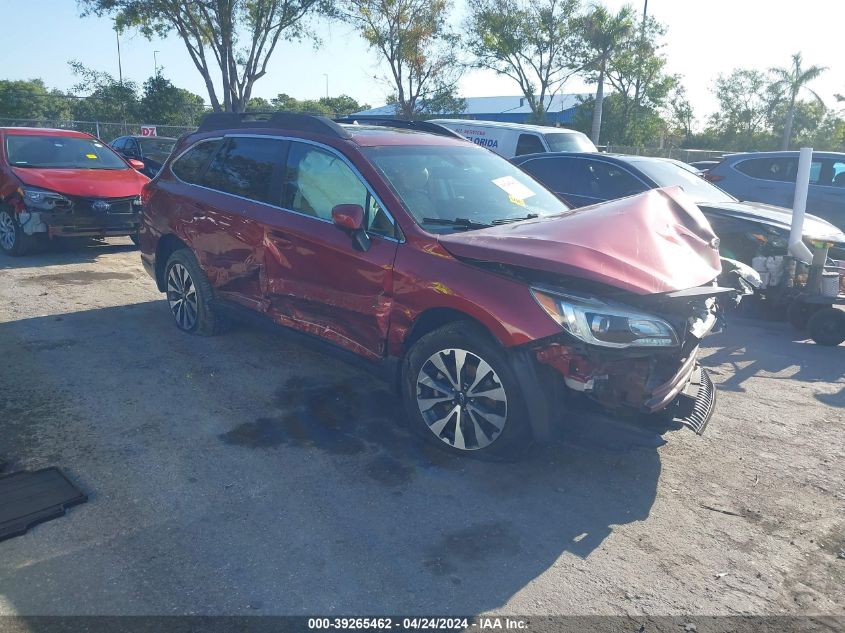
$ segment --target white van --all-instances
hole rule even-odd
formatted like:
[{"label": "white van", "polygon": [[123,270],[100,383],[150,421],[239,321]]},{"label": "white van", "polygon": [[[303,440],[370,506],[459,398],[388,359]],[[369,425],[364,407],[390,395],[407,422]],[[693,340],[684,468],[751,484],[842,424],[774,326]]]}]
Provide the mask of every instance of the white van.
[{"label": "white van", "polygon": [[454,119],[435,119],[430,121],[454,131],[475,143],[491,150],[508,159],[520,155],[549,152],[596,152],[597,148],[586,135],[575,130],[543,126],[500,122]]}]

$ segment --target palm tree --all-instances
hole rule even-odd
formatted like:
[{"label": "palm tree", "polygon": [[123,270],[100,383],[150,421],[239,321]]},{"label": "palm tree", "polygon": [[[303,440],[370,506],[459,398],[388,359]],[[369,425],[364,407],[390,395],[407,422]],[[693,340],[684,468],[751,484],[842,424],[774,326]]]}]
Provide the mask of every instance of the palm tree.
[{"label": "palm tree", "polygon": [[814,65],[807,68],[802,68],[802,56],[800,52],[792,55],[792,65],[788,68],[774,68],[770,69],[773,79],[771,87],[774,92],[778,96],[779,100],[788,104],[788,108],[784,128],[782,144],[782,150],[788,150],[790,145],[797,100],[803,90],[809,92],[820,104],[824,105],[818,94],[808,87],[809,83],[818,78],[828,68]]},{"label": "palm tree", "polygon": [[600,136],[603,110],[604,84],[607,65],[613,53],[619,49],[634,29],[634,11],[631,6],[625,5],[617,14],[611,14],[603,5],[592,5],[591,11],[583,18],[582,28],[587,58],[584,68],[595,76],[597,85],[591,131],[591,138],[594,144],[598,145]]}]

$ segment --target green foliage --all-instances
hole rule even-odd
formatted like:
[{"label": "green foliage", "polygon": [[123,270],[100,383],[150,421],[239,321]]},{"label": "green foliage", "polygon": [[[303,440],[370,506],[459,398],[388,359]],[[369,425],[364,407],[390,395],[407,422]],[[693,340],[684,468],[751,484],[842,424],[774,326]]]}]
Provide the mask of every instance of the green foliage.
[{"label": "green foliage", "polygon": [[330,117],[351,114],[371,107],[367,104],[360,104],[354,99],[345,94],[338,97],[323,97],[317,100],[299,100],[281,92],[276,97],[269,101],[263,98],[252,98],[247,105],[246,111],[256,112],[283,111],[316,114]]},{"label": "green foliage", "polygon": [[72,110],[72,100],[67,97],[57,90],[48,90],[41,79],[29,80],[0,80],[0,117],[27,120],[50,119],[60,119],[69,118]]},{"label": "green foliage", "polygon": [[84,98],[76,100],[73,106],[73,116],[74,120],[93,121],[109,121],[122,122],[138,120],[141,114],[140,102],[138,96],[138,87],[135,82],[128,80],[120,82],[108,73],[88,68],[77,61],[71,61],[69,64],[73,73],[79,80],[73,91],[90,93]]},{"label": "green foliage", "polygon": [[715,84],[715,94],[719,104],[719,110],[710,117],[709,126],[715,137],[732,150],[749,151],[767,149],[772,146],[772,139],[767,123],[771,106],[767,91],[767,79],[763,72],[747,69],[736,69],[727,75],[719,75]]},{"label": "green foliage", "polygon": [[515,81],[532,109],[532,120],[543,124],[549,98],[560,91],[567,80],[580,69],[579,60],[583,60],[584,43],[580,35],[580,0],[468,0],[468,15],[464,29],[467,34],[463,44],[474,57],[473,66],[488,69]]},{"label": "green foliage", "polygon": [[140,122],[150,122],[165,125],[197,125],[205,110],[203,98],[184,89],[175,86],[168,80],[159,74],[148,79],[144,84],[139,106]]},{"label": "green foliage", "polygon": [[451,0],[340,0],[336,15],[356,28],[371,49],[377,52],[389,68],[388,82],[393,86],[393,98],[400,116],[411,120],[425,113],[428,103],[448,103],[457,101],[456,92],[457,83],[463,70],[458,58],[459,39],[449,27],[448,18],[452,8]]}]

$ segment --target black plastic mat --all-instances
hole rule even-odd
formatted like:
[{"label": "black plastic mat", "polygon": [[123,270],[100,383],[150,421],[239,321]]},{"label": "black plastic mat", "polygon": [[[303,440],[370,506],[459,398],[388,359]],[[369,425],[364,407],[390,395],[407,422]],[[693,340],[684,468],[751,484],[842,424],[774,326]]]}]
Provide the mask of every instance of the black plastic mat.
[{"label": "black plastic mat", "polygon": [[0,541],[23,534],[31,527],[39,523],[63,516],[66,508],[87,501],[87,496],[74,486],[55,466],[37,471],[12,473],[0,476]]}]

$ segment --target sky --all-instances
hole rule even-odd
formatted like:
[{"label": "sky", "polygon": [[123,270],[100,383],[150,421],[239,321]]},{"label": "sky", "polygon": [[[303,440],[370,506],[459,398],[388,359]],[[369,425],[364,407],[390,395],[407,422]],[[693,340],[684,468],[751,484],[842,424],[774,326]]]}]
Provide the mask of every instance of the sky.
[{"label": "sky", "polygon": [[[665,45],[669,72],[680,74],[699,122],[717,108],[712,85],[718,75],[739,67],[764,69],[789,65],[791,53],[802,51],[805,63],[830,67],[812,86],[829,106],[834,104],[833,94],[845,92],[845,56],[841,55],[845,5],[841,0],[804,0],[798,4],[778,0],[648,0],[649,13],[668,27]],[[76,82],[66,62],[76,59],[88,67],[118,75],[117,47],[110,19],[79,16],[76,0],[0,0],[4,15],[2,79],[42,78],[48,86],[70,91]],[[252,96],[271,98],[283,92],[300,99],[346,94],[373,106],[382,105],[391,88],[382,79],[387,69],[348,26],[323,21],[314,25],[321,42],[281,43],[271,59],[267,75],[257,82]],[[153,74],[155,57],[163,75],[175,84],[208,98],[203,82],[178,37],[149,41],[139,34],[126,33],[120,37],[123,76],[141,83]],[[509,95],[520,94],[516,84],[487,70],[466,72],[458,88],[462,97]],[[563,92],[591,92],[595,89],[574,78],[565,87]],[[623,0],[604,0],[604,4],[614,10],[627,3]],[[463,1],[457,0],[456,24],[460,23]],[[643,0],[632,0],[633,6],[641,12]]]}]

